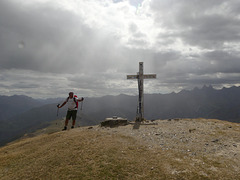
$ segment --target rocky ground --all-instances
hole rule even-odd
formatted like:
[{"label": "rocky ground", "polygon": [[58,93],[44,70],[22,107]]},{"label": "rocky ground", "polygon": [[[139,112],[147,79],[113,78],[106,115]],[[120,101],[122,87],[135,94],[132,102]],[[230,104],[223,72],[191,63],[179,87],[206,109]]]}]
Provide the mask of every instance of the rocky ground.
[{"label": "rocky ground", "polygon": [[[116,133],[132,137],[138,142],[142,144],[147,145],[149,149],[159,148],[167,152],[170,151],[176,152],[182,154],[183,156],[191,158],[193,162],[200,163],[204,163],[204,158],[211,160],[233,170],[237,173],[240,169],[240,124],[232,123],[225,121],[210,119],[201,119],[174,119],[150,121],[140,124],[132,124],[125,126],[120,126],[116,128],[107,128],[95,129],[98,131],[105,131],[113,133]],[[217,171],[217,167],[212,166],[211,169]]]},{"label": "rocky ground", "polygon": [[[188,154],[190,156],[202,156],[211,154],[215,156],[221,156],[234,159],[240,160],[240,124],[234,124],[226,121],[203,119],[169,119],[167,120],[163,120],[149,121],[141,124],[136,128],[134,123],[126,126],[120,126],[116,128],[101,128],[101,132],[102,130],[114,133],[118,133],[134,137],[137,141],[141,143],[148,144],[149,148],[154,147],[159,147],[164,150],[174,150],[179,152]],[[99,130],[98,128],[95,130]]]}]

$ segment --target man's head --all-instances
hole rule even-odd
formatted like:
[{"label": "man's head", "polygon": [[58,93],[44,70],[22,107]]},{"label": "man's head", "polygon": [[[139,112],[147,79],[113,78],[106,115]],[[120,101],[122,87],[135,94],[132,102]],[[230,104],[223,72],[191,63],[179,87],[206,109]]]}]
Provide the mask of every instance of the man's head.
[{"label": "man's head", "polygon": [[69,98],[73,98],[74,93],[73,92],[69,92]]}]

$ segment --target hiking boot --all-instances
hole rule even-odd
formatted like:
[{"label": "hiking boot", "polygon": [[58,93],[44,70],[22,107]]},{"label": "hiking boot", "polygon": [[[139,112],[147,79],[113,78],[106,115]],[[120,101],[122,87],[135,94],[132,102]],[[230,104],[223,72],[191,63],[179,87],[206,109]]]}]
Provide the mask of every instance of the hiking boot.
[{"label": "hiking boot", "polygon": [[71,126],[71,129],[75,128],[73,127],[75,126]]},{"label": "hiking boot", "polygon": [[62,130],[63,131],[67,130],[67,129],[66,125]]}]

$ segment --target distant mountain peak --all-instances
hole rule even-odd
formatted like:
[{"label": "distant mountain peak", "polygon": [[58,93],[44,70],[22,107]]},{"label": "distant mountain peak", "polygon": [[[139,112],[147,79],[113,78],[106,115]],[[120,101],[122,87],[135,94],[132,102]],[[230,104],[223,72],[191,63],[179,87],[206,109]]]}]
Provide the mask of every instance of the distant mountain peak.
[{"label": "distant mountain peak", "polygon": [[212,85],[206,86],[208,85],[204,85],[202,89],[205,90],[213,90],[214,89]]}]

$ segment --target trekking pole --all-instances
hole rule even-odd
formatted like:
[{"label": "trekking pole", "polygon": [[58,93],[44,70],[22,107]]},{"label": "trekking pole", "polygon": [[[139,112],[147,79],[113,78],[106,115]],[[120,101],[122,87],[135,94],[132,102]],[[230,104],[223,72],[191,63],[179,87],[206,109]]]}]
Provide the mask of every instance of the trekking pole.
[{"label": "trekking pole", "polygon": [[[82,110],[83,105],[83,101],[81,101],[81,109],[79,110]],[[83,96],[82,99],[84,99]]]},{"label": "trekking pole", "polygon": [[61,104],[58,104],[57,107],[57,116],[58,118],[59,106]]},{"label": "trekking pole", "polygon": [[[81,101],[81,105],[79,118],[81,121],[82,115],[82,113],[83,101]],[[80,122],[79,120],[78,127],[80,127]],[[83,100],[83,97],[82,98]]]},{"label": "trekking pole", "polygon": [[82,111],[83,102],[82,100],[81,105],[80,111],[81,109]]}]

